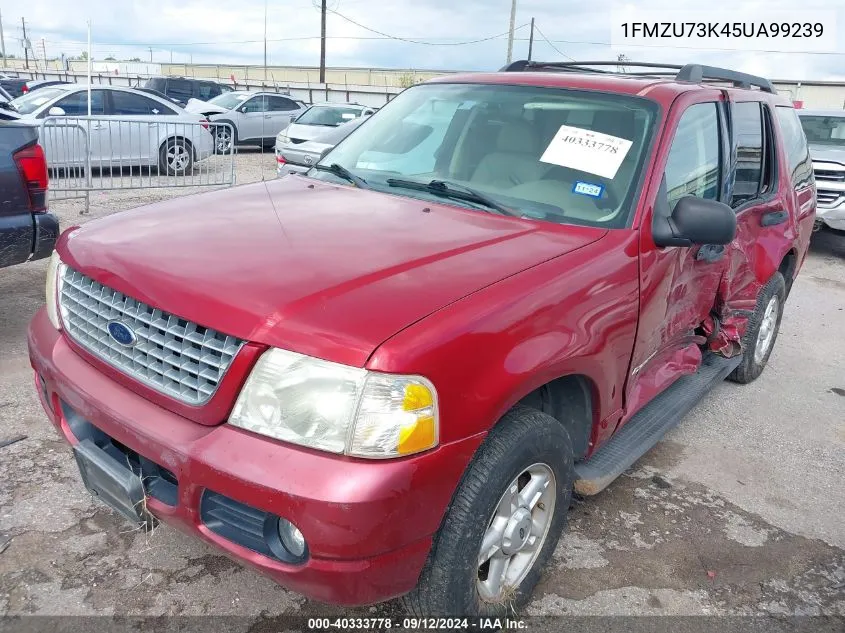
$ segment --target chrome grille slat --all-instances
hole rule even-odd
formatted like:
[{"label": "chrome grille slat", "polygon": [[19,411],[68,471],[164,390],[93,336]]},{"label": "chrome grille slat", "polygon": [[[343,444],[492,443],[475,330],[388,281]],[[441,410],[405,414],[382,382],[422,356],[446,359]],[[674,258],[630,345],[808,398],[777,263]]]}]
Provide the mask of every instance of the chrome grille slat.
[{"label": "chrome grille slat", "polygon": [[[191,405],[202,405],[211,397],[243,344],[242,340],[218,332],[153,307],[101,284],[67,266],[62,266],[60,304],[65,330],[75,342],[129,376],[167,395]],[[107,324],[117,319],[135,332],[137,343],[131,347],[122,346],[112,339]]]}]

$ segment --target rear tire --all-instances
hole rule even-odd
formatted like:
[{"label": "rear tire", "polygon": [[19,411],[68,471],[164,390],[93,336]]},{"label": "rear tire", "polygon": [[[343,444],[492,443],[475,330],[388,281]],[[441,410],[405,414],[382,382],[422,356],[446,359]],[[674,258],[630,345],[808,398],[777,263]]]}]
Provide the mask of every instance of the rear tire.
[{"label": "rear tire", "polygon": [[747,329],[742,341],[743,357],[739,366],[729,376],[729,380],[746,385],[759,377],[766,365],[776,342],[786,297],[786,288],[784,278],[780,272],[776,272],[759,293],[754,313],[749,319]]},{"label": "rear tire", "polygon": [[191,143],[185,139],[179,138],[170,138],[165,141],[160,148],[159,163],[160,173],[165,173],[170,176],[179,175],[185,175],[191,173],[193,165],[193,149]]},{"label": "rear tire", "polygon": [[504,617],[523,606],[528,600],[556,546],[566,522],[574,480],[572,444],[567,431],[556,419],[534,409],[518,405],[505,415],[481,445],[465,473],[444,518],[416,588],[403,599],[405,608],[416,616],[465,616]]}]

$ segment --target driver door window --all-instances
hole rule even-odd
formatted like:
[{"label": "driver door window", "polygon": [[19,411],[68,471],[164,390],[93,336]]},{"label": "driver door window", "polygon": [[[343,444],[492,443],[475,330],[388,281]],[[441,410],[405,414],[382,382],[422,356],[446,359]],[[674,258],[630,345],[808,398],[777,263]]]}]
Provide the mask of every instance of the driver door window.
[{"label": "driver door window", "polygon": [[665,170],[665,176],[670,208],[683,196],[690,195],[705,199],[718,200],[720,185],[720,157],[719,148],[720,140],[716,103],[702,103],[693,105],[686,110],[679,123],[669,154]]},{"label": "driver door window", "polygon": [[[88,95],[87,90],[82,90],[66,97],[55,103],[53,106],[62,108],[67,116],[88,116]],[[91,112],[92,116],[104,115],[104,92],[101,90],[91,90]]]}]

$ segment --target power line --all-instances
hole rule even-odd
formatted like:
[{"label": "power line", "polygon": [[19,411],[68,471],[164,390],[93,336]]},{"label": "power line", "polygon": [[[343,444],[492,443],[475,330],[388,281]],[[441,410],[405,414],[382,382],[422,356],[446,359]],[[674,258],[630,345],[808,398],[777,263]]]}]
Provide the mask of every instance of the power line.
[{"label": "power line", "polygon": [[[439,43],[437,42],[417,40],[391,35],[364,25],[334,10],[329,9],[329,12],[352,24],[370,32],[375,33],[389,39],[401,41],[414,44],[438,46],[456,46],[472,44],[483,42],[503,37],[509,35],[511,31],[509,30],[503,33],[479,39],[459,42],[443,42]],[[514,32],[528,26],[527,23],[513,29]]]},{"label": "power line", "polygon": [[562,56],[566,58],[571,61],[576,61],[574,58],[570,57],[564,53],[553,44],[545,35],[539,27],[535,24],[534,28],[547,43],[557,52]]}]

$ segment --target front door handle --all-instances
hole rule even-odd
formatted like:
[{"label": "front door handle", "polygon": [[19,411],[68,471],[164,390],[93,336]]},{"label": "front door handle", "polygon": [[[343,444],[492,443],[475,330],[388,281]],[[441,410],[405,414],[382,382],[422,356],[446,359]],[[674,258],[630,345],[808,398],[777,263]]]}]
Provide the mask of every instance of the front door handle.
[{"label": "front door handle", "polygon": [[761,216],[760,225],[764,227],[774,226],[785,222],[788,218],[788,213],[785,211],[777,211],[765,213]]}]

